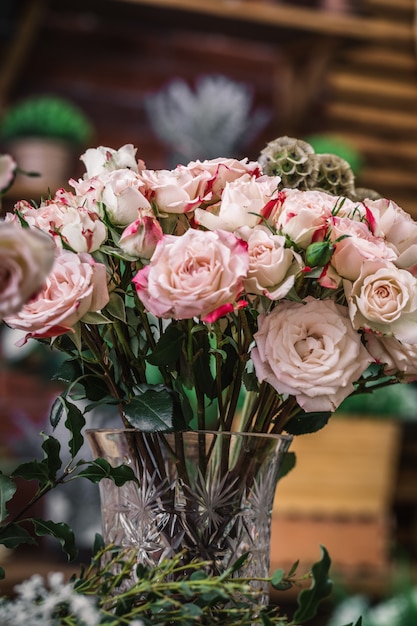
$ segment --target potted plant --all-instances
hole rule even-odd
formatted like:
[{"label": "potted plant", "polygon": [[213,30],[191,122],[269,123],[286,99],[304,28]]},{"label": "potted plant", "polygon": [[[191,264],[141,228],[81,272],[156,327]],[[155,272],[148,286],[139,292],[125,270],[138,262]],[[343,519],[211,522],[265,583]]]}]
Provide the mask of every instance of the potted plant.
[{"label": "potted plant", "polygon": [[15,183],[12,189],[13,197],[36,199],[66,185],[76,157],[80,149],[87,146],[93,135],[93,126],[83,111],[70,101],[61,97],[49,95],[36,95],[17,102],[8,108],[0,121],[0,139],[6,152],[12,155],[17,162],[18,170]]}]

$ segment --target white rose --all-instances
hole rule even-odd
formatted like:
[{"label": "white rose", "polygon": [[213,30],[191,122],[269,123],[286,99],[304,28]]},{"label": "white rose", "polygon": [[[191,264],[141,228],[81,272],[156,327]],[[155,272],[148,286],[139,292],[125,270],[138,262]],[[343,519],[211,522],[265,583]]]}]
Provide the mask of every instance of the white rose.
[{"label": "white rose", "polygon": [[38,293],[53,265],[55,248],[53,241],[49,236],[36,229],[22,228],[16,224],[0,221],[0,319],[18,312],[24,304]]},{"label": "white rose", "polygon": [[258,331],[255,335],[256,345],[251,354],[257,376],[260,381],[267,381],[280,393],[295,396],[298,403],[306,412],[334,411],[354,390],[353,384],[367,368],[373,360],[361,342],[360,334],[353,329],[349,319],[347,308],[337,304],[331,300],[318,300],[308,297],[305,304],[286,301],[280,302],[270,313],[259,318]]},{"label": "white rose", "polygon": [[197,223],[210,230],[222,229],[232,232],[242,226],[253,227],[262,221],[259,217],[271,212],[270,204],[277,204],[279,177],[263,176],[259,178],[246,174],[226,184],[219,204],[211,206],[206,209],[196,209],[195,216]]},{"label": "white rose", "polygon": [[303,266],[301,258],[290,248],[285,248],[285,237],[271,234],[269,229],[263,226],[259,226],[252,229],[246,226],[239,229],[236,234],[242,237],[248,243],[249,263],[249,271],[244,283],[246,293],[264,295],[273,300],[284,298],[294,284],[295,276]]},{"label": "white rose", "polygon": [[354,328],[369,330],[385,335],[392,335],[401,341],[408,343],[417,343],[417,280],[409,271],[398,269],[392,262],[378,261],[364,261],[359,277],[353,284],[348,281],[344,281],[344,287],[348,302],[350,315]]},{"label": "white rose", "polygon": [[108,147],[100,146],[97,148],[90,148],[79,158],[83,162],[86,168],[85,178],[89,179],[102,174],[119,169],[129,168],[134,172],[138,172],[138,164],[136,160],[136,155],[137,149],[131,144],[127,144],[116,150]]},{"label": "white rose", "polygon": [[115,226],[126,226],[138,219],[140,209],[151,210],[151,205],[142,192],[145,190],[144,185],[138,174],[129,169],[117,169],[85,181],[70,181],[80,199],[89,209],[94,210],[102,217],[106,216]]}]

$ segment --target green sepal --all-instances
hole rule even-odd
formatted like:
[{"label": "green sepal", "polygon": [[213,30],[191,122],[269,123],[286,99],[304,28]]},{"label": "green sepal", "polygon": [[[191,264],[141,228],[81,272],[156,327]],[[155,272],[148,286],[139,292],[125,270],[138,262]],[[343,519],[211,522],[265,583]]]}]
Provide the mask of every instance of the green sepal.
[{"label": "green sepal", "polygon": [[117,486],[121,486],[128,481],[135,481],[136,477],[132,469],[124,464],[116,467],[112,467],[109,462],[102,458],[98,458],[93,461],[77,475],[88,479],[94,483],[98,483],[105,478],[111,479]]},{"label": "green sepal", "polygon": [[11,500],[15,493],[17,488],[15,483],[10,477],[0,473],[0,522],[7,518],[8,512],[6,504]]},{"label": "green sepal", "polygon": [[327,241],[320,242],[314,242],[309,245],[306,250],[305,257],[306,265],[313,267],[322,267],[326,266],[329,262],[332,256],[334,249],[334,245]]},{"label": "green sepal", "polygon": [[34,526],[35,532],[38,536],[51,536],[58,540],[60,543],[69,560],[73,560],[77,554],[77,549],[75,543],[75,537],[73,532],[69,526],[63,522],[57,523],[47,520],[36,518],[31,518]]},{"label": "green sepal", "polygon": [[331,412],[325,412],[305,413],[295,416],[287,422],[285,426],[285,429],[288,434],[295,435],[310,434],[318,431],[326,425],[332,414]]},{"label": "green sepal", "polygon": [[298,607],[294,614],[294,621],[297,623],[302,623],[311,619],[316,615],[318,606],[323,599],[329,596],[332,590],[332,582],[329,577],[329,573],[331,562],[328,552],[324,546],[320,546],[322,553],[322,558],[312,566],[311,571],[313,580],[310,588],[302,590],[299,594],[297,600]]}]

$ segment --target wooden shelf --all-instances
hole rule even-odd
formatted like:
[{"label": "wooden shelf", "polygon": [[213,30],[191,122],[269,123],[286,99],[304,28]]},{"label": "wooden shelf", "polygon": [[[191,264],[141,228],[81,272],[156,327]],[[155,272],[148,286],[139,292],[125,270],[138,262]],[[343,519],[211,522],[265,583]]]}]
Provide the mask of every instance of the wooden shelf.
[{"label": "wooden shelf", "polygon": [[387,20],[358,16],[350,14],[335,13],[314,8],[296,7],[290,5],[259,0],[115,0],[118,2],[135,4],[139,6],[151,6],[157,8],[192,12],[232,20],[256,23],[267,26],[277,27],[299,31],[331,36],[349,38],[355,40],[404,42],[412,40],[414,34],[412,25],[397,24]]}]

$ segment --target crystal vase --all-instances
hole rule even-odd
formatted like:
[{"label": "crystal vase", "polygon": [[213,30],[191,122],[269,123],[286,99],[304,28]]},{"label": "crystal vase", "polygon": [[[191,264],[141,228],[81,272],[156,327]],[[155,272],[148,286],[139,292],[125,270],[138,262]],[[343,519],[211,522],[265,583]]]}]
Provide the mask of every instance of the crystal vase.
[{"label": "crystal vase", "polygon": [[[145,433],[132,429],[102,429],[87,431],[88,440],[95,457],[105,458],[113,467],[124,463],[134,470],[138,482],[130,481],[119,487],[107,478],[100,482],[100,492],[103,536],[105,543],[134,548],[139,562],[145,565],[156,565],[163,559],[184,551],[185,558],[209,561],[209,573],[220,574],[244,554],[249,555],[235,575],[252,579],[267,578],[270,573],[270,533],[272,508],[281,462],[291,442],[291,437],[280,435],[251,434],[202,431],[192,431],[173,433]],[[262,581],[257,584],[265,602],[268,598],[268,585]]]}]

